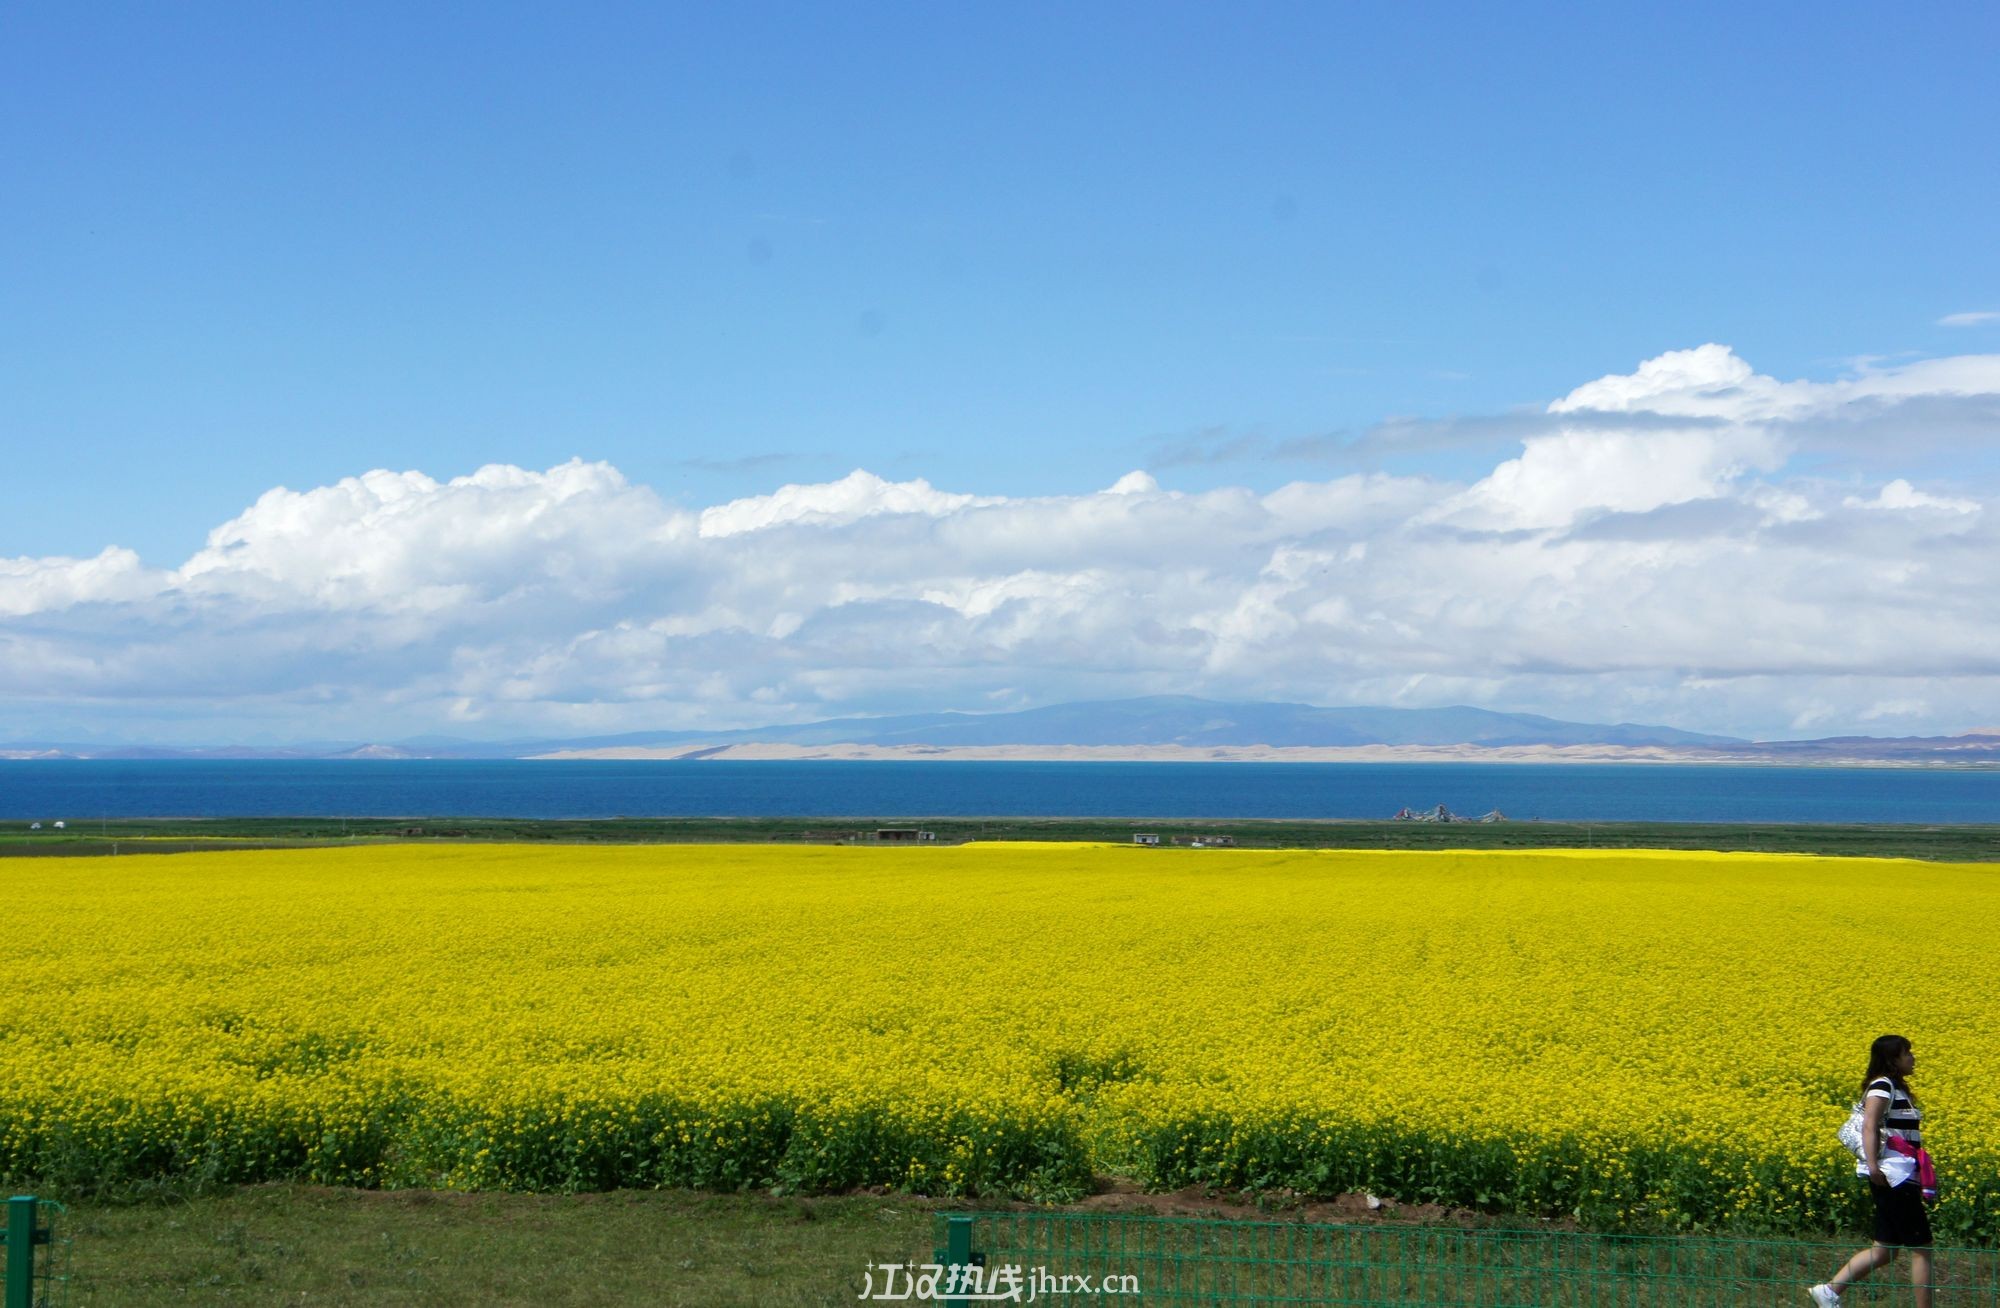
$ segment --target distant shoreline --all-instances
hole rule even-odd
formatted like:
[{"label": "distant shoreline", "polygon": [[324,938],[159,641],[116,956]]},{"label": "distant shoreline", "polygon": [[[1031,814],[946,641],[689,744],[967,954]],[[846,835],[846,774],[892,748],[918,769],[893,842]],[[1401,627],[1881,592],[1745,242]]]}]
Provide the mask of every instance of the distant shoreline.
[{"label": "distant shoreline", "polygon": [[1366,745],[1362,746],[1065,746],[1019,745],[955,746],[848,744],[805,745],[752,743],[718,745],[693,743],[666,747],[622,746],[556,751],[521,756],[529,761],[832,761],[1264,763],[1388,763],[1631,764],[1986,770],[2000,769],[2000,763],[1979,759],[1836,756],[1789,757],[1648,746],[1580,745],[1485,746],[1471,745],[1417,746]]},{"label": "distant shoreline", "polygon": [[1216,764],[1220,763],[1394,765],[1452,764],[1625,766],[1860,769],[2000,772],[2000,738],[1983,734],[1956,741],[1883,742],[1877,747],[1843,748],[1848,742],[1779,742],[1726,747],[1608,744],[1270,746],[1266,745],[1054,745],[1040,744],[943,745],[842,742],[808,745],[774,742],[683,742],[670,745],[624,745],[547,749],[517,754],[427,753],[403,746],[373,745],[328,754],[231,750],[95,754],[54,749],[0,749],[0,768],[9,763],[111,762],[115,763],[236,762],[242,763],[383,762],[493,763],[522,761],[1088,763]]}]

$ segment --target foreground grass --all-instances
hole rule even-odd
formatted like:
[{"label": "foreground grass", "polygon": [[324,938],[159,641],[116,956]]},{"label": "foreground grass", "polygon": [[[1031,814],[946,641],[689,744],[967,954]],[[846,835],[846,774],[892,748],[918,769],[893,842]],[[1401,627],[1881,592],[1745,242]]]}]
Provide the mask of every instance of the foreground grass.
[{"label": "foreground grass", "polygon": [[1665,849],[1807,854],[1968,862],[2000,860],[2000,825],[1692,823],[1511,821],[1493,824],[1291,819],[971,818],[912,818],[887,816],[843,818],[628,818],[585,820],[478,818],[258,818],[93,820],[59,832],[18,821],[0,823],[0,856],[87,856],[336,846],[355,844],[446,844],[476,842],[555,844],[756,843],[803,844],[868,843],[881,827],[921,827],[945,844],[979,841],[1129,842],[1140,831],[1187,840],[1226,835],[1242,848],[1399,849]]},{"label": "foreground grass", "polygon": [[[958,1206],[899,1194],[803,1198],[665,1191],[554,1196],[363,1191],[265,1184],[182,1201],[73,1208],[61,1227],[69,1304],[85,1308],[140,1308],[195,1304],[423,1305],[427,1308],[618,1305],[670,1308],[798,1308],[856,1303],[869,1264],[930,1262],[937,1212]],[[1413,1212],[1354,1227],[1348,1214],[1297,1210],[1267,1214],[1235,1201],[1191,1212],[1181,1197],[1153,1196],[1122,1208],[1261,1221],[1333,1220],[1344,1228],[1247,1229],[1179,1223],[1132,1239],[1155,1245],[1154,1255],[1067,1256],[1046,1245],[1001,1247],[996,1261],[1138,1275],[1141,1293],[1171,1304],[1270,1294],[1285,1302],[1414,1304],[1540,1302],[1543,1291],[1564,1294],[1563,1302],[1635,1308],[1751,1308],[1803,1300],[1803,1288],[1836,1265],[1850,1243],[1763,1247],[1688,1236],[1638,1249],[1615,1238],[1555,1230],[1505,1234],[1496,1248],[1488,1220],[1461,1213]],[[2000,1274],[1991,1252],[1947,1251],[1937,1271],[1944,1302],[1991,1304]],[[1856,1306],[1906,1302],[1900,1266],[1848,1296]],[[1242,1263],[1241,1254],[1295,1248],[1300,1259],[1272,1278]],[[1052,1209],[1033,1209],[985,1227],[987,1241],[1020,1234]],[[1123,1249],[1125,1234],[1106,1227],[1100,1249]],[[1072,1296],[1055,1302],[1113,1303],[1133,1300]]]},{"label": "foreground grass", "polygon": [[815,1306],[854,1302],[869,1262],[928,1260],[934,1207],[927,1200],[862,1196],[794,1199],[665,1191],[561,1196],[360,1191],[266,1184],[180,1202],[126,1206],[75,1205],[61,1225],[70,1304],[78,1308],[123,1308],[199,1304],[423,1305],[429,1308],[643,1304],[700,1308]]}]

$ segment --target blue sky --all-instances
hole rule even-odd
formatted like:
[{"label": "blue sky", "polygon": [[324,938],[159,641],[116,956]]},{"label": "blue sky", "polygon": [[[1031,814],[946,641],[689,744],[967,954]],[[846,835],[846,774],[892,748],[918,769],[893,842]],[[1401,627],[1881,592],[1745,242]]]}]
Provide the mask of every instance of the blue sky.
[{"label": "blue sky", "polygon": [[[120,546],[164,576],[274,487],[305,493],[381,468],[449,482],[496,463],[540,473],[575,459],[609,465],[670,515],[842,480],[852,470],[980,500],[1086,497],[1141,469],[1167,494],[1254,493],[1372,473],[1471,487],[1524,447],[1509,419],[1664,354],[1720,342],[1767,380],[1831,384],[1865,371],[2000,353],[2000,182],[1990,160],[2000,11],[1988,6],[1190,6],[10,6],[0,17],[0,96],[9,196],[0,210],[0,554],[23,574]],[[1865,502],[1893,478],[1936,500],[1982,496],[1994,470],[1988,403],[1911,438],[1859,443],[1798,434],[1716,478],[1812,479],[1825,495]],[[381,702],[382,686],[348,672],[250,711],[219,696],[174,697],[165,679],[0,686],[19,729],[292,730],[316,723],[311,693]],[[1171,675],[1084,678],[1054,653],[1051,674],[940,680],[935,707],[1046,699],[1078,690],[1258,688],[1218,670],[1212,651]],[[773,685],[641,697],[649,724],[879,707],[875,697]],[[121,619],[159,632],[161,611],[105,617],[124,590],[67,601],[58,638],[43,607],[17,605],[12,639],[56,641],[72,664]],[[1681,725],[1778,731],[1794,721],[1855,723],[1897,694],[1870,689],[1826,717],[1735,709]],[[1981,670],[1758,666],[1726,675],[1990,676]],[[570,710],[505,714],[507,726],[583,723],[612,691],[564,690]],[[1510,708],[1644,709],[1645,702],[1511,692]],[[1272,688],[1327,702],[1380,684],[1274,677]],[[679,621],[653,598],[594,623]],[[1695,658],[1651,673],[1704,679],[1715,669]]]}]

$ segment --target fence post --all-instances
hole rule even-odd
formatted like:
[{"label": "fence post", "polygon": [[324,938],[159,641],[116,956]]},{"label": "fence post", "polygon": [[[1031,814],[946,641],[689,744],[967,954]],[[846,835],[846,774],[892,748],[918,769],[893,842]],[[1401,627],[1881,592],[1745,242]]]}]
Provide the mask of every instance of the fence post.
[{"label": "fence post", "polygon": [[8,1216],[6,1236],[6,1266],[4,1308],[33,1308],[34,1253],[37,1201],[33,1196],[13,1196],[8,1202]]},{"label": "fence post", "polygon": [[[973,1218],[969,1215],[948,1215],[947,1220],[946,1267],[964,1267],[973,1264],[972,1239]],[[967,1299],[955,1297],[945,1300],[946,1308],[967,1308]]]}]

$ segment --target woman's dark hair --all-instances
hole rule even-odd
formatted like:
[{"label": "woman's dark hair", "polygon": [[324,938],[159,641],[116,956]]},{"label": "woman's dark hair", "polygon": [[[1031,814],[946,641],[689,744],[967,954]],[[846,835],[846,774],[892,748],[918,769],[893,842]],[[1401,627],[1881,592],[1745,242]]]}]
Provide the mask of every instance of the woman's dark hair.
[{"label": "woman's dark hair", "polygon": [[1907,1091],[1907,1084],[1894,1064],[1912,1048],[1910,1040],[1900,1035],[1886,1034],[1876,1038],[1871,1044],[1868,1069],[1861,1086],[1864,1098],[1868,1084],[1878,1079],[1887,1078],[1897,1087]]}]

